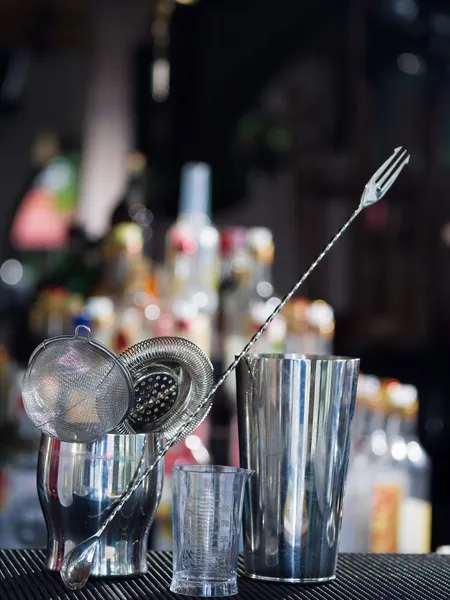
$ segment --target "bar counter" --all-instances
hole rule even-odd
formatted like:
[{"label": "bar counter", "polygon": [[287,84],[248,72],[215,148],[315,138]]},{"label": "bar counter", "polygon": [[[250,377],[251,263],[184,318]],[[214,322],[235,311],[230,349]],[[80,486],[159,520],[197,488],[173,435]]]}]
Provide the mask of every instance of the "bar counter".
[{"label": "bar counter", "polygon": [[[311,586],[272,584],[262,583],[239,576],[239,594],[233,598],[245,600],[450,600],[450,557],[435,554],[423,555],[344,555],[339,556],[336,580],[328,584]],[[82,591],[71,592],[64,588],[58,575],[47,572],[43,566],[44,550],[0,550],[0,600],[147,600],[184,598],[171,593],[169,589],[172,567],[171,552],[148,552],[149,574],[138,578],[109,580],[91,580]],[[240,574],[242,574],[242,563],[240,559]]]}]

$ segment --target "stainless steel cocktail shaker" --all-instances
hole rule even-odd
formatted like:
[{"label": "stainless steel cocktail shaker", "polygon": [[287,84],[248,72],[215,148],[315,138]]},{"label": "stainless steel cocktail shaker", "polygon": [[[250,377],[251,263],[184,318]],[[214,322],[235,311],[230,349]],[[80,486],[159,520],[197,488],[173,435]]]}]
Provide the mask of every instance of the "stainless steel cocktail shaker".
[{"label": "stainless steel cocktail shaker", "polygon": [[266,580],[288,582],[314,582],[327,581],[334,578],[350,444],[350,426],[354,410],[359,363],[358,359],[273,354],[269,355],[248,355],[238,366],[237,375],[239,444],[241,467],[255,471],[248,484],[244,504],[243,532],[245,569],[250,577]]}]

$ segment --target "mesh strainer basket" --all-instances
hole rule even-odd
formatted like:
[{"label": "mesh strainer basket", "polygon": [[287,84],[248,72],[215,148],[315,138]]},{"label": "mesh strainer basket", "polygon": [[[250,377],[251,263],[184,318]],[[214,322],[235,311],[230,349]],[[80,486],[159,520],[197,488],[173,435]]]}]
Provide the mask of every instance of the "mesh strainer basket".
[{"label": "mesh strainer basket", "polygon": [[113,353],[90,337],[90,330],[83,325],[76,328],[74,336],[60,336],[44,341],[33,353],[23,380],[22,395],[25,410],[34,425],[47,435],[65,442],[89,443],[98,439],[119,426],[133,402],[133,382],[126,368]]}]

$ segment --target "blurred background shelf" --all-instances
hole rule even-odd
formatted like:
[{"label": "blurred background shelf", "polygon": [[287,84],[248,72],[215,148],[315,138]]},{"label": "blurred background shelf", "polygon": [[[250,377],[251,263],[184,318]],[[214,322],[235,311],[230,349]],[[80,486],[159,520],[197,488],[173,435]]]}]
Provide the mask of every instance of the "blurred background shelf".
[{"label": "blurred background shelf", "polygon": [[[168,258],[167,239],[178,217],[182,165],[202,161],[211,167],[210,216],[221,235],[228,226],[269,228],[275,248],[272,269],[258,263],[258,277],[282,295],[313,260],[354,209],[369,174],[401,143],[412,155],[411,163],[386,200],[366,212],[300,291],[310,302],[321,299],[333,312],[334,352],[361,357],[364,372],[414,385],[420,398],[418,432],[432,462],[433,547],[450,542],[449,485],[445,466],[450,447],[449,375],[450,347],[450,127],[450,8],[445,0],[318,0],[312,3],[295,0],[183,0],[72,1],[6,0],[0,4],[0,345],[1,428],[0,443],[1,482],[5,516],[15,497],[16,482],[23,474],[31,491],[36,435],[29,428],[20,403],[20,378],[30,353],[43,336],[70,329],[89,304],[91,324],[101,333],[103,322],[120,321],[131,296],[147,294],[139,310],[150,315],[140,333],[154,335],[154,322],[184,335],[195,335],[186,323],[173,318],[175,303],[166,282],[175,268]],[[209,421],[175,460],[193,460],[194,453],[218,462],[237,460],[234,414],[229,387],[217,400]],[[216,308],[211,311],[211,355],[219,372],[225,361],[223,325]],[[238,279],[222,246],[220,304]],[[127,295],[110,289],[124,252],[131,272]],[[161,545],[170,538],[170,487],[161,506]],[[127,220],[140,230],[138,261],[131,260],[134,233],[118,233],[117,225]],[[129,344],[132,334],[119,327],[112,344],[117,351]],[[32,330],[43,304],[47,306],[47,326]],[[103,287],[101,303],[90,301],[96,287]],[[52,288],[35,312],[43,287]],[[0,545],[15,540],[0,533]],[[62,306],[70,306],[61,322]]]}]

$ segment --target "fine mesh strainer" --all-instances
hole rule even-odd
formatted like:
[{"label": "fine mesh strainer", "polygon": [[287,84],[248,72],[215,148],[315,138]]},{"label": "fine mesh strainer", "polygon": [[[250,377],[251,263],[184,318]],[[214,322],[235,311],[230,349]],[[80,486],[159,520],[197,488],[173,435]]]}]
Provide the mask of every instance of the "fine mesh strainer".
[{"label": "fine mesh strainer", "polygon": [[132,405],[133,399],[133,383],[127,370],[117,356],[90,337],[90,329],[84,326],[77,326],[74,336],[60,336],[44,341],[32,354],[23,382],[22,392],[24,407],[33,424],[45,434],[65,442],[89,443],[102,437],[112,430],[124,428],[123,420]]},{"label": "fine mesh strainer", "polygon": [[[128,417],[135,431],[158,432],[164,437],[171,438],[179,433],[187,418],[195,412],[203,398],[208,394],[214,383],[213,367],[207,356],[198,346],[187,340],[175,337],[161,337],[147,340],[132,347],[121,354],[119,358],[132,377],[135,389],[135,405]],[[184,428],[180,440],[190,434],[204,419],[210,408],[210,404],[198,413],[188,428]]]}]

